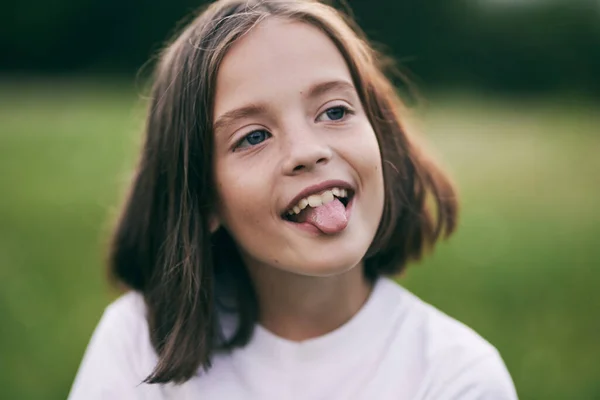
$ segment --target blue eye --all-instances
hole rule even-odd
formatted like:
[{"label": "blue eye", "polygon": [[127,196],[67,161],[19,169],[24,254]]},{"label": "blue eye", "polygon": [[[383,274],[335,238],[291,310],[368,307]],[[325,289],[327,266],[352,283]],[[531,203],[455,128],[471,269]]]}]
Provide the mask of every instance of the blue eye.
[{"label": "blue eye", "polygon": [[271,135],[265,130],[255,130],[250,133],[241,140],[236,147],[241,148],[255,146],[266,140]]},{"label": "blue eye", "polygon": [[318,119],[320,121],[339,121],[345,118],[347,114],[352,113],[348,107],[342,106],[336,106],[328,109],[319,116]]},{"label": "blue eye", "polygon": [[326,112],[327,116],[332,120],[338,120],[344,117],[346,113],[346,109],[343,107],[335,107],[328,109]]}]

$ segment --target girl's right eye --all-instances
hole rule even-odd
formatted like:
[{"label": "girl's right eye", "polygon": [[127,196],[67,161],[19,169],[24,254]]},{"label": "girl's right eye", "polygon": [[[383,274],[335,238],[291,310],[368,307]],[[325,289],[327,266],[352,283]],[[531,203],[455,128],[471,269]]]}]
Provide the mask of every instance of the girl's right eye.
[{"label": "girl's right eye", "polygon": [[247,135],[236,144],[235,150],[250,147],[255,146],[261,143],[267,139],[272,135],[265,130],[261,129],[253,131]]}]

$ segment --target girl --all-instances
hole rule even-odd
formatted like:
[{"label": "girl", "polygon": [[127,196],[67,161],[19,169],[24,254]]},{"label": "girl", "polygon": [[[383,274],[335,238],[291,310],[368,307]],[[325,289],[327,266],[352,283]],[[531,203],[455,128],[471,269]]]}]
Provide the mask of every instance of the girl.
[{"label": "girl", "polygon": [[70,394],[70,399],[516,399],[512,382],[497,351],[470,329],[429,306],[386,277],[397,274],[441,236],[448,236],[455,227],[457,205],[450,181],[428,159],[402,127],[400,100],[381,70],[381,59],[353,26],[331,7],[307,0],[220,0],[203,11],[163,52],[156,68],[146,128],[146,139],[136,176],[114,236],[110,264],[114,278],[132,290],[107,308],[91,340]]}]

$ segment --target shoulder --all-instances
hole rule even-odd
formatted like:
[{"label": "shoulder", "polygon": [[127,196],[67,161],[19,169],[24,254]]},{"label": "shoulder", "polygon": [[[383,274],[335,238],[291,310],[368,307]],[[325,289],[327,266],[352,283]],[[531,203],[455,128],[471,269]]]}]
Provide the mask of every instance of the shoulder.
[{"label": "shoulder", "polygon": [[94,332],[89,346],[100,346],[114,350],[117,350],[123,354],[135,354],[138,360],[143,360],[149,356],[153,355],[153,349],[150,342],[148,325],[146,317],[146,308],[144,300],[141,294],[132,291],[123,295],[107,306]]},{"label": "shoulder", "polygon": [[382,288],[385,292],[387,313],[395,315],[398,320],[395,334],[403,336],[407,335],[414,339],[419,339],[418,347],[423,351],[423,355],[429,359],[433,359],[448,353],[457,353],[468,354],[474,357],[495,352],[495,348],[472,329],[459,321],[449,316],[433,306],[427,303],[391,279],[385,279],[382,283]]},{"label": "shoulder", "polygon": [[497,349],[472,329],[429,304],[394,282],[390,281],[393,286],[390,290],[394,292],[398,300],[398,308],[402,310],[398,315],[403,315],[395,333],[400,340],[403,351],[398,353],[399,357],[406,356],[406,348],[410,347],[409,351],[412,365],[419,365],[421,380],[418,390],[418,399],[517,399],[512,380]]},{"label": "shoulder", "polygon": [[90,398],[101,398],[114,394],[113,398],[121,398],[127,393],[133,398],[149,394],[141,383],[152,371],[157,362],[157,357],[150,342],[148,325],[146,319],[146,307],[142,296],[135,292],[126,293],[106,307],[102,316],[94,331],[86,350],[71,391],[69,399]]},{"label": "shoulder", "polygon": [[147,332],[146,311],[146,306],[142,295],[134,291],[129,291],[115,300],[105,308],[99,327],[105,325],[105,329],[111,330],[126,331],[133,333],[145,329]]}]

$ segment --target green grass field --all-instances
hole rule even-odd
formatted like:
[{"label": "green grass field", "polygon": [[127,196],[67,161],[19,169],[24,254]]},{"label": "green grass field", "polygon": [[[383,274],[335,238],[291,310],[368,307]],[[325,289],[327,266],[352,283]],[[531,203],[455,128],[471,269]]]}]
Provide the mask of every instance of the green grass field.
[{"label": "green grass field", "polygon": [[[425,300],[471,326],[498,347],[505,360],[522,399],[600,399],[600,246],[596,243],[600,234],[600,113],[595,112],[597,105],[571,100],[495,100],[487,97],[438,96],[431,98],[421,124],[432,146],[459,184],[462,200],[462,218],[457,234],[419,265],[412,265],[401,282]],[[104,282],[103,251],[111,220],[134,166],[143,116],[143,103],[127,85],[66,83],[17,85],[6,83],[0,86],[0,399],[65,399],[89,337],[105,306],[114,295]]]}]

